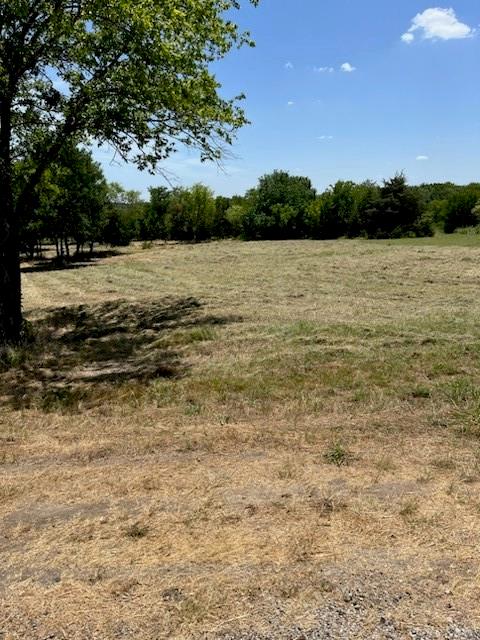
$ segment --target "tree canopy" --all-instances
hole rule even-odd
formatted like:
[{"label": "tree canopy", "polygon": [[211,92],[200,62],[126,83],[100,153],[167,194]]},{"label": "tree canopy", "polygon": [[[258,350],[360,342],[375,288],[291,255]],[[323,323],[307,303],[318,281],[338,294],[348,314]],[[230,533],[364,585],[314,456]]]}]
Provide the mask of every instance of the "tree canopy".
[{"label": "tree canopy", "polygon": [[[18,337],[21,323],[18,219],[31,204],[34,190],[48,166],[57,159],[66,143],[75,142],[109,144],[118,156],[152,171],[181,144],[197,148],[202,159],[218,160],[238,128],[246,123],[246,117],[239,105],[240,95],[228,100],[219,93],[220,86],[211,70],[211,64],[225,56],[233,47],[252,43],[248,34],[242,33],[231,19],[232,11],[241,8],[238,0],[143,0],[136,2],[129,0],[0,0],[0,179],[2,188],[0,222],[0,342]],[[14,161],[27,157],[33,168],[21,190],[14,195],[12,183]]]}]

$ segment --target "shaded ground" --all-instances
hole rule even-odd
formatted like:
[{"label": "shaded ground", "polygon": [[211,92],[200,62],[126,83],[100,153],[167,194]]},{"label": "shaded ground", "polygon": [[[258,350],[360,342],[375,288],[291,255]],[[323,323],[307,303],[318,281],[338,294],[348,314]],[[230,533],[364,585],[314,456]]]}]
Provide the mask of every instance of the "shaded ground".
[{"label": "shaded ground", "polygon": [[[0,409],[0,635],[9,640],[178,639],[230,640],[346,638],[478,640],[480,624],[480,297],[480,247],[441,244],[342,242],[214,243],[198,247],[169,245],[107,258],[92,269],[30,273],[25,276],[25,304],[41,338],[30,351],[11,354],[17,366],[0,375],[3,403]],[[57,392],[66,386],[74,396]]]},{"label": "shaded ground", "polygon": [[182,360],[178,347],[183,340],[175,340],[181,331],[185,332],[184,338],[193,342],[208,337],[209,328],[229,321],[227,317],[216,317],[202,314],[200,302],[193,298],[169,298],[150,302],[136,303],[120,300],[93,305],[60,308],[49,312],[29,325],[33,339],[24,347],[14,351],[0,369],[0,402],[6,402],[17,408],[37,405],[46,410],[54,410],[59,407],[76,406],[82,400],[87,403],[92,399],[107,398],[109,385],[119,385],[128,381],[142,383],[158,378],[177,377],[184,374],[187,363]]},{"label": "shaded ground", "polygon": [[[25,261],[22,266],[22,273],[31,273],[68,270],[94,266],[102,260],[116,256],[121,255],[120,251],[113,249],[100,249],[95,251],[80,254],[74,253],[70,256],[59,257],[55,255],[42,258],[36,258]],[[124,254],[127,252],[124,250]]]}]

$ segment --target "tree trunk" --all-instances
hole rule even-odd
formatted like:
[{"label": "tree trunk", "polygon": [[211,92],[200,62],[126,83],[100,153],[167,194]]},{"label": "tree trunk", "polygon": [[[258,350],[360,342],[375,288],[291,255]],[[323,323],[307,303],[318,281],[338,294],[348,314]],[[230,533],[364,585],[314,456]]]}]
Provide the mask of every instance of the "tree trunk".
[{"label": "tree trunk", "polygon": [[18,222],[14,203],[12,178],[11,141],[11,102],[7,96],[1,96],[0,101],[0,241],[0,349],[9,343],[15,343],[20,340],[22,328],[21,293],[20,250]]},{"label": "tree trunk", "polygon": [[15,222],[15,211],[13,206],[5,206],[5,184],[2,180],[2,205],[0,213],[0,350],[6,343],[15,343],[20,340],[22,327],[21,296],[21,280],[18,232]]}]

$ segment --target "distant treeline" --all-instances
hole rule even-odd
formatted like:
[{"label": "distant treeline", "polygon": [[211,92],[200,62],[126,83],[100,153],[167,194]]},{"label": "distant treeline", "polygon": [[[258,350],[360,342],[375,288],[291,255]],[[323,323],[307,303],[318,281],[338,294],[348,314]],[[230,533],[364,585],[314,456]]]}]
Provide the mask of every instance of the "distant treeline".
[{"label": "distant treeline", "polygon": [[[196,242],[217,238],[236,237],[247,240],[312,239],[332,239],[342,237],[389,238],[429,236],[437,229],[450,233],[461,227],[475,227],[480,224],[480,183],[460,186],[450,183],[409,186],[403,174],[399,174],[379,185],[369,181],[358,184],[348,181],[340,181],[318,194],[307,177],[293,176],[281,170],[261,177],[256,188],[249,190],[244,196],[218,197],[207,187],[199,183],[189,188],[151,187],[149,202],[142,202],[139,192],[126,190],[116,183],[108,184],[99,166],[87,151],[72,147],[64,153],[60,161],[49,169],[32,198],[31,215],[21,223],[22,249],[30,258],[41,252],[44,242],[54,243],[59,257],[67,257],[74,252],[92,251],[95,243],[117,246],[126,245],[135,240],[170,240]],[[16,179],[19,185],[35,167],[18,163]]]}]

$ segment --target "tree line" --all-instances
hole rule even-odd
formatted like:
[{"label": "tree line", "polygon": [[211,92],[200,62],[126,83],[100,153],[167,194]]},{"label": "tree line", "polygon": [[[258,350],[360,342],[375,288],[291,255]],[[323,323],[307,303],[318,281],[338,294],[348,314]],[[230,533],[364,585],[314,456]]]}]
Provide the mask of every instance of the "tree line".
[{"label": "tree line", "polygon": [[[206,185],[196,184],[189,188],[152,187],[149,192],[149,201],[143,202],[139,192],[126,190],[117,183],[107,183],[100,167],[86,150],[71,145],[65,149],[57,161],[51,165],[36,188],[29,213],[21,222],[21,245],[23,253],[31,258],[40,254],[46,241],[55,244],[58,259],[68,259],[71,254],[92,251],[95,243],[117,246],[127,245],[134,240],[148,241],[163,240],[198,242],[215,238],[238,237],[246,240],[319,239],[333,239],[341,237],[390,238],[430,236],[438,229],[450,234],[461,227],[473,227],[480,224],[480,183],[461,186],[450,183],[409,186],[404,175],[399,174],[379,185],[370,181],[359,184],[349,181],[340,181],[318,194],[309,178],[276,171],[260,178],[257,186],[242,196],[225,197],[216,195]],[[20,188],[34,168],[23,162],[16,165],[16,184]]]}]

